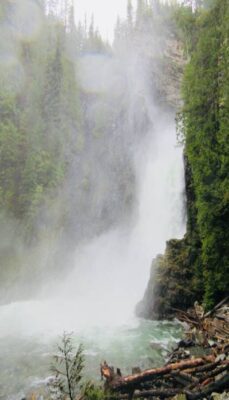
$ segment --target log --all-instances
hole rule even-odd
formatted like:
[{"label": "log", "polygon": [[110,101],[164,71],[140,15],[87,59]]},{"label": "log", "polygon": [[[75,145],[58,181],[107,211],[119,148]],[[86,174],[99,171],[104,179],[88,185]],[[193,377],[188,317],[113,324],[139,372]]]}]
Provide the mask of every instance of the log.
[{"label": "log", "polygon": [[217,368],[216,369],[205,374],[204,375],[204,376],[200,378],[200,382],[205,379],[214,377],[228,370],[229,370],[229,361],[227,361],[227,364],[222,365]]},{"label": "log", "polygon": [[[200,322],[199,321],[195,321],[197,320],[192,316],[188,314],[185,315],[184,312],[183,314],[178,316],[178,319],[181,321],[185,322],[190,325],[194,325],[198,327],[200,326]],[[177,311],[179,314],[179,310],[175,309],[173,310]]]},{"label": "log", "polygon": [[197,381],[192,383],[187,387],[189,390],[193,390],[196,386],[197,383],[202,384],[203,384],[206,379],[212,378],[227,370],[229,367],[229,361],[225,360],[220,365],[220,362],[211,363],[211,364],[200,367],[198,367],[192,370],[186,370],[191,374],[196,374],[195,379],[197,379]]},{"label": "log", "polygon": [[204,380],[201,384],[201,386],[206,386],[210,384],[208,383],[214,382],[214,379],[212,378],[208,378]]},{"label": "log", "polygon": [[[114,372],[114,368],[109,366],[108,365],[106,361],[104,361],[104,363],[100,365],[101,379],[105,378],[107,382],[109,382],[113,380],[116,376]],[[116,375],[120,376],[121,372],[119,369],[119,374]]]},{"label": "log", "polygon": [[132,387],[136,387],[142,383],[167,374],[172,371],[179,370],[183,370],[189,368],[193,368],[204,364],[207,362],[214,362],[214,356],[208,356],[204,358],[199,358],[188,360],[183,361],[167,365],[167,366],[163,367],[146,370],[140,373],[123,377],[116,377],[109,382],[109,388],[117,391],[120,390],[127,390]]},{"label": "log", "polygon": [[222,306],[228,301],[229,301],[229,296],[228,296],[225,298],[219,303],[211,310],[206,313],[203,318],[206,318],[212,315],[214,312],[215,311]]},{"label": "log", "polygon": [[220,363],[220,361],[215,362],[210,363],[200,366],[199,366],[195,368],[190,368],[184,371],[186,373],[192,373],[196,374],[208,371],[210,371],[216,368]]},{"label": "log", "polygon": [[199,383],[199,379],[188,374],[180,372],[174,371],[173,372],[172,370],[171,375],[177,382],[183,384],[181,385],[187,386],[187,384],[194,383],[192,384],[197,384]]},{"label": "log", "polygon": [[[143,391],[132,393],[133,398],[139,398],[158,397],[162,399],[175,396],[178,394],[186,394],[188,400],[199,400],[204,398],[214,392],[221,392],[229,389],[229,376],[224,376],[221,380],[211,383],[203,388],[199,389],[194,392],[190,392],[190,390],[180,389],[155,389]],[[128,399],[129,395],[122,394],[124,395],[115,396],[114,399],[117,400],[121,400]],[[112,399],[112,395],[109,399]]]},{"label": "log", "polygon": [[[141,398],[156,397],[160,397],[160,399],[163,399],[173,397],[181,393],[181,389],[153,389],[149,390],[137,391],[132,394],[132,398],[136,398],[134,399]],[[129,395],[127,394],[122,394],[114,397],[110,396],[109,395],[109,400],[113,400],[111,399],[118,400],[122,400],[129,399]]]},{"label": "log", "polygon": [[133,398],[141,398],[156,397],[160,397],[160,399],[168,398],[171,397],[175,396],[181,392],[181,390],[177,389],[153,389],[153,390],[137,392],[138,393],[134,393]]},{"label": "log", "polygon": [[229,390],[229,375],[227,375],[223,377],[223,378],[212,383],[202,389],[196,391],[192,393],[184,391],[184,393],[186,393],[188,400],[199,400],[204,398],[214,392],[222,392],[225,390]]}]

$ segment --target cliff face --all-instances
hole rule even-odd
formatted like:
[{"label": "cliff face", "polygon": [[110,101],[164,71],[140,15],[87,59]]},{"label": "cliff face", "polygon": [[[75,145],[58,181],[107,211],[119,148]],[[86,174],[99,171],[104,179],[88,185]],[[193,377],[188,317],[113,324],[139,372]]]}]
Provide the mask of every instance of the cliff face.
[{"label": "cliff face", "polygon": [[[184,309],[193,304],[194,298],[192,291],[192,284],[193,274],[190,265],[194,258],[196,257],[190,244],[190,235],[195,224],[194,195],[192,187],[191,171],[185,158],[186,199],[188,210],[188,219],[187,228],[188,232],[185,237],[181,240],[172,239],[166,243],[165,255],[158,255],[152,262],[149,281],[143,299],[136,305],[136,315],[148,319],[162,319],[174,316],[172,308]],[[171,34],[170,38],[167,40],[160,72],[159,70],[157,78],[161,97],[168,105],[176,110],[180,109],[182,105],[181,94],[181,86],[184,69],[187,62],[183,52],[182,43],[176,37]]]},{"label": "cliff face", "polygon": [[186,157],[185,160],[185,172],[186,194],[187,216],[187,232],[182,240],[172,239],[166,243],[166,249],[164,255],[159,255],[153,260],[151,268],[150,279],[143,298],[136,306],[136,315],[148,319],[156,319],[173,318],[175,314],[173,308],[183,309],[184,310],[193,305],[195,300],[201,300],[203,293],[203,276],[200,261],[201,245],[196,223],[197,213],[195,205],[195,196],[193,188],[193,182],[190,167]]},{"label": "cliff face", "polygon": [[175,35],[171,34],[169,39],[166,42],[166,47],[164,53],[162,67],[160,73],[160,83],[167,103],[169,104],[177,110],[182,106],[181,93],[181,87],[184,68],[187,62],[187,60],[184,54],[183,47],[181,41],[176,38]]},{"label": "cliff face", "polygon": [[136,310],[137,316],[149,319],[159,319],[170,318],[174,316],[174,312],[173,308],[184,309],[192,305],[195,299],[192,289],[192,273],[189,267],[190,252],[187,243],[187,238],[180,240],[173,239],[167,242],[166,250],[164,255],[160,255],[152,262],[150,279],[142,301],[137,305]]},{"label": "cliff face", "polygon": [[229,148],[228,135],[229,117],[228,32],[229,5],[227,0],[216,0],[210,9],[200,9],[194,14],[191,10],[183,9],[183,28],[188,28],[187,21],[191,23],[185,37],[189,44],[190,60],[185,70],[182,87],[184,105],[181,110],[178,127],[185,143],[185,165],[187,208],[187,233],[182,241],[170,240],[167,244],[165,254],[159,258],[152,272],[149,285],[143,300],[137,308],[137,314],[150,318],[167,316],[170,312],[171,307],[185,308],[193,301],[193,297],[204,302],[205,308],[210,309],[223,298],[228,296],[229,278],[228,262],[229,258],[229,233],[228,229],[229,217],[228,175],[229,163]]}]

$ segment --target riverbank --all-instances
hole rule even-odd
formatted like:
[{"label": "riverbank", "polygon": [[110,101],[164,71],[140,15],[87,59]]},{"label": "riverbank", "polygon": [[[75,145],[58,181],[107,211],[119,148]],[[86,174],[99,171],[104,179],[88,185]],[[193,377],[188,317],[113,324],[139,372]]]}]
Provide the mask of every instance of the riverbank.
[{"label": "riverbank", "polygon": [[[150,398],[154,400],[168,399],[185,400],[205,399],[210,400],[228,400],[229,396],[229,314],[229,306],[225,299],[223,304],[219,305],[206,314],[203,309],[198,303],[186,312],[177,310],[176,314],[178,319],[182,322],[184,329],[183,339],[174,342],[171,351],[171,342],[162,337],[168,328],[165,322],[145,322],[148,326],[148,332],[155,332],[151,335],[150,348],[156,350],[152,353],[145,345],[145,350],[148,354],[148,366],[143,362],[143,358],[140,354],[141,341],[130,341],[134,331],[137,338],[142,330],[135,331],[129,328],[128,340],[122,348],[122,354],[126,355],[132,346],[132,353],[138,354],[138,364],[129,358],[129,367],[134,367],[132,371],[128,368],[123,368],[120,357],[119,359],[112,357],[112,353],[106,355],[107,362],[103,362],[101,370],[105,383],[100,383],[99,363],[97,370],[97,376],[93,376],[96,390],[93,395],[86,395],[81,393],[80,398],[84,400],[96,400],[105,400],[115,399],[122,400],[133,398]],[[31,390],[24,399],[28,400],[54,400],[49,391],[49,381],[47,380],[45,385],[37,390]],[[155,329],[157,324],[162,336],[156,340],[152,340],[156,333]],[[164,355],[164,361],[155,358],[159,353]],[[150,335],[146,338],[149,342]],[[120,347],[122,341],[118,341]],[[88,379],[92,378],[89,373]],[[104,341],[103,346],[107,346]],[[100,356],[104,356],[101,351]]]},{"label": "riverbank", "polygon": [[[47,301],[34,308],[33,303],[24,304],[19,302],[12,310],[12,306],[0,308],[0,318],[1,322],[0,333],[0,400],[20,400],[30,394],[36,393],[36,400],[42,395],[44,400],[50,399],[47,389],[47,382],[51,375],[50,367],[53,361],[53,356],[58,352],[57,347],[64,330],[72,333],[73,345],[76,349],[81,342],[84,347],[85,367],[82,375],[84,380],[93,380],[97,385],[101,385],[100,370],[100,363],[106,360],[112,365],[119,366],[125,375],[131,374],[131,368],[138,365],[142,370],[163,365],[167,353],[166,349],[171,349],[183,336],[183,326],[176,321],[149,321],[130,317],[123,321],[111,321],[95,325],[93,320],[88,319],[83,325],[76,312],[71,314],[71,319],[67,320],[62,318],[62,314],[57,315],[52,312]],[[45,319],[45,313],[51,317]],[[45,320],[41,320],[43,314]],[[58,321],[58,325],[53,324]]]},{"label": "riverbank", "polygon": [[115,392],[119,399],[131,398],[172,399],[185,400],[206,399],[210,400],[219,399],[229,399],[229,309],[228,298],[226,298],[210,311],[205,313],[203,308],[196,302],[193,308],[186,312],[179,310],[172,310],[177,312],[177,318],[184,323],[186,327],[185,338],[179,342],[176,348],[168,355],[166,364],[163,367],[150,369],[143,371],[138,371],[128,376],[122,377],[119,370],[116,374],[113,369],[105,364],[101,368],[106,381],[106,387]]}]

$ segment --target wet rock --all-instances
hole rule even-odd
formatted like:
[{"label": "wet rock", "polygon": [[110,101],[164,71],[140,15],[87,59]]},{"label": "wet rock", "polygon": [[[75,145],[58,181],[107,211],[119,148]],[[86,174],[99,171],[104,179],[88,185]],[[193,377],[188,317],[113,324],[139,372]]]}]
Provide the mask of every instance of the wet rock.
[{"label": "wet rock", "polygon": [[189,339],[185,339],[181,340],[178,344],[178,348],[180,347],[184,347],[183,348],[195,346],[195,342],[193,340]]},{"label": "wet rock", "polygon": [[214,347],[217,346],[217,342],[215,342],[215,341],[210,339],[209,341],[208,339],[208,344],[210,347]]},{"label": "wet rock", "polygon": [[[218,381],[222,380],[226,375],[227,375],[228,371],[225,371],[215,377],[215,380]],[[228,400],[229,400],[229,393],[228,395]]]},{"label": "wet rock", "polygon": [[216,362],[223,361],[226,359],[226,355],[223,353],[221,354],[219,354],[216,358]]},{"label": "wet rock", "polygon": [[221,393],[212,393],[211,398],[211,400],[228,400],[229,398],[229,393],[223,392],[225,393],[219,394]]},{"label": "wet rock", "polygon": [[190,268],[184,266],[184,260],[186,260],[185,265],[188,264],[187,244],[185,239],[180,240],[172,239],[166,243],[166,250],[164,255],[158,255],[153,261],[151,267],[151,273],[147,288],[143,298],[136,308],[136,316],[148,319],[171,319],[175,317],[176,313],[175,309],[186,309],[192,305],[195,299],[190,285],[191,275]]},{"label": "wet rock", "polygon": [[150,343],[150,347],[153,349],[160,350],[164,350],[164,345],[161,343],[151,341]]}]

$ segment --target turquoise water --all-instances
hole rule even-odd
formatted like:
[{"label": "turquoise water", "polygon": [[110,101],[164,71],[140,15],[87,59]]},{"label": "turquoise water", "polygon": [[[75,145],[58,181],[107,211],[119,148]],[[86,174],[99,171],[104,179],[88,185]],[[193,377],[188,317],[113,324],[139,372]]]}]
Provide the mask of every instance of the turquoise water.
[{"label": "turquoise water", "polygon": [[[123,374],[130,374],[133,367],[137,366],[143,369],[163,364],[167,353],[167,349],[171,349],[175,342],[179,340],[182,334],[182,328],[180,324],[173,322],[160,322],[132,319],[128,323],[113,327],[90,327],[79,330],[71,335],[76,346],[80,343],[84,345],[85,363],[85,376],[91,379],[100,380],[100,362],[106,360],[108,364],[120,368]],[[60,340],[60,336],[46,336],[45,332],[38,336],[34,334],[26,336],[9,332],[8,336],[0,337],[0,400],[20,400],[28,391],[37,390],[46,384],[50,374],[50,365],[52,360],[52,356],[56,351],[56,347]]]}]

